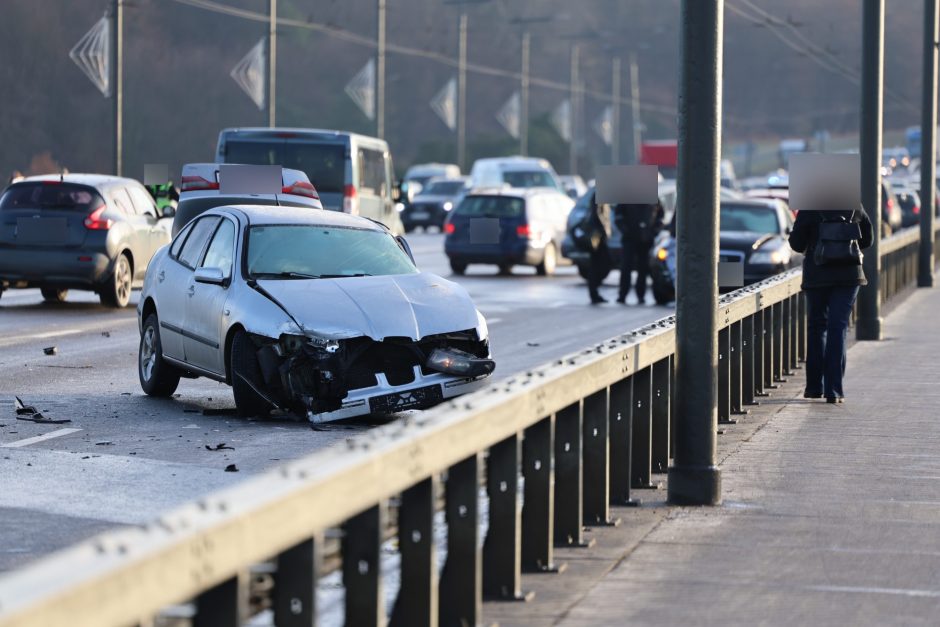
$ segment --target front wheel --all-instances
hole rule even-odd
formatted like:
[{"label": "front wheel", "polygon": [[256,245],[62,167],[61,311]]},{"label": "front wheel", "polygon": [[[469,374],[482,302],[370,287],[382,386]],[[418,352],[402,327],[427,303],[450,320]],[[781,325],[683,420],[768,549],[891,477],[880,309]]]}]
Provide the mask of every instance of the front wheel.
[{"label": "front wheel", "polygon": [[110,307],[118,308],[122,308],[126,307],[130,299],[132,284],[132,274],[131,265],[127,255],[123,252],[116,261],[113,275],[100,293],[100,299],[103,304]]},{"label": "front wheel", "polygon": [[655,301],[658,305],[665,305],[674,300],[675,300],[675,295],[673,291],[662,287],[657,287],[654,282],[653,289],[653,294]]},{"label": "front wheel", "polygon": [[147,395],[158,397],[169,397],[175,392],[180,381],[180,372],[163,359],[162,348],[159,332],[158,319],[156,313],[151,313],[144,322],[139,348],[138,370],[141,387]]},{"label": "front wheel", "polygon": [[53,303],[62,303],[67,299],[68,291],[67,289],[48,288],[41,288],[41,293],[45,301]]},{"label": "front wheel", "polygon": [[262,377],[255,346],[245,331],[238,330],[233,339],[230,355],[230,368],[232,389],[238,415],[244,417],[264,416],[270,411],[270,404],[255,390],[255,386],[261,385]]},{"label": "front wheel", "polygon": [[537,274],[541,276],[549,276],[553,275],[557,266],[557,255],[555,245],[551,242],[546,245],[544,250],[542,262],[536,266]]},{"label": "front wheel", "polygon": [[464,275],[466,272],[468,264],[467,263],[454,260],[450,260],[450,266],[453,274],[460,276]]}]

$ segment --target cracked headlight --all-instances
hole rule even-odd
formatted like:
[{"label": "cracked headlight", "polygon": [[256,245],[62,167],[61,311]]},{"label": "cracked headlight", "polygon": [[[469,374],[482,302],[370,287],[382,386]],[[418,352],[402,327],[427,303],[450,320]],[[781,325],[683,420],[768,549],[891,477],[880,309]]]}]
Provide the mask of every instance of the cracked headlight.
[{"label": "cracked headlight", "polygon": [[481,312],[478,310],[476,311],[478,322],[476,332],[479,340],[483,341],[488,339],[488,327],[485,318]]}]

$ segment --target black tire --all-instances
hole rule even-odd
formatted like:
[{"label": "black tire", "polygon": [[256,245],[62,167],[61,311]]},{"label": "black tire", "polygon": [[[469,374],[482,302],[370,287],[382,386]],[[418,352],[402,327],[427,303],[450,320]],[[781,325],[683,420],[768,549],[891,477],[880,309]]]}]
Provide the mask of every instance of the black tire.
[{"label": "black tire", "polygon": [[148,396],[163,397],[170,397],[176,390],[180,381],[181,372],[163,359],[162,348],[159,331],[158,318],[155,313],[151,313],[144,322],[139,346],[138,363],[138,371],[140,383],[143,390]]},{"label": "black tire", "polygon": [[238,330],[233,339],[230,355],[230,368],[232,388],[238,415],[244,417],[265,416],[270,410],[270,404],[255,391],[249,381],[253,382],[257,386],[261,386],[263,380],[256,353],[256,348],[246,332]]},{"label": "black tire", "polygon": [[122,308],[126,307],[129,302],[131,293],[133,278],[132,267],[129,259],[126,253],[121,253],[115,263],[114,272],[102,289],[99,295],[101,303],[109,307]]},{"label": "black tire", "polygon": [[463,276],[466,272],[468,265],[467,263],[453,260],[450,260],[450,266],[454,275]]},{"label": "black tire", "polygon": [[68,293],[68,289],[48,288],[41,288],[42,295],[45,301],[53,303],[59,303],[66,301]]},{"label": "black tire", "polygon": [[406,233],[410,233],[414,231],[415,229],[416,228],[412,225],[407,225],[403,227],[405,232]]},{"label": "black tire", "polygon": [[498,271],[499,275],[507,276],[512,274],[513,264],[502,264],[498,266]]},{"label": "black tire", "polygon": [[666,290],[665,288],[657,287],[654,282],[653,289],[653,294],[655,302],[659,305],[665,305],[675,300],[675,294],[670,290]]},{"label": "black tire", "polygon": [[557,249],[552,241],[546,245],[541,263],[536,266],[536,271],[539,276],[549,276],[553,275],[557,266]]}]

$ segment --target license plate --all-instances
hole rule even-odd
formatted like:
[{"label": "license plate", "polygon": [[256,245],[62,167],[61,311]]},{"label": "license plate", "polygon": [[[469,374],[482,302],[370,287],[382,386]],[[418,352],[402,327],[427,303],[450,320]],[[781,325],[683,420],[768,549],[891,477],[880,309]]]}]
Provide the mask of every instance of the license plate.
[{"label": "license plate", "polygon": [[431,216],[427,211],[416,211],[412,213],[412,218],[416,220],[420,220],[427,219]]},{"label": "license plate", "polygon": [[439,384],[402,392],[373,397],[369,399],[370,412],[375,413],[391,413],[428,405],[443,401],[443,393]]},{"label": "license plate", "polygon": [[68,223],[66,218],[19,218],[17,222],[17,241],[21,243],[44,243],[55,244],[67,242],[68,237]]}]

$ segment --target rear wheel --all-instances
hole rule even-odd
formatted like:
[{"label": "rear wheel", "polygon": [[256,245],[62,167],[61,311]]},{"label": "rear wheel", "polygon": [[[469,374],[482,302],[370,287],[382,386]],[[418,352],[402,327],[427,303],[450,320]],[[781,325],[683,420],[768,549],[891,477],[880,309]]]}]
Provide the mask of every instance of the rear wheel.
[{"label": "rear wheel", "polygon": [[668,290],[662,287],[657,287],[654,281],[653,288],[653,294],[655,301],[658,305],[665,305],[674,300],[676,296],[672,290]]},{"label": "rear wheel", "polygon": [[60,303],[66,300],[68,293],[68,289],[46,288],[41,288],[42,295],[45,301],[50,302],[56,302]]},{"label": "rear wheel", "polygon": [[262,379],[261,372],[256,353],[256,347],[244,331],[238,330],[233,339],[230,355],[230,368],[233,393],[238,414],[243,417],[266,415],[270,409],[268,402],[256,392],[253,386],[260,386]]},{"label": "rear wheel", "polygon": [[543,276],[550,276],[554,274],[557,264],[557,255],[554,243],[550,242],[546,246],[544,250],[542,262],[538,265],[536,267],[537,274]]},{"label": "rear wheel", "polygon": [[113,275],[100,293],[100,299],[103,304],[110,307],[121,308],[126,307],[130,299],[132,284],[132,274],[131,265],[127,255],[123,253],[118,257],[115,267]]},{"label": "rear wheel", "polygon": [[162,397],[169,397],[174,393],[178,386],[181,374],[178,370],[163,359],[162,348],[159,332],[158,319],[156,313],[151,313],[144,322],[139,348],[138,368],[140,384],[145,393],[151,396]]},{"label": "rear wheel", "polygon": [[512,271],[513,264],[502,264],[498,266],[499,270],[499,275],[510,275]]},{"label": "rear wheel", "polygon": [[464,275],[467,269],[468,264],[464,262],[457,261],[452,259],[450,261],[450,265],[452,272],[456,275],[460,276]]}]

